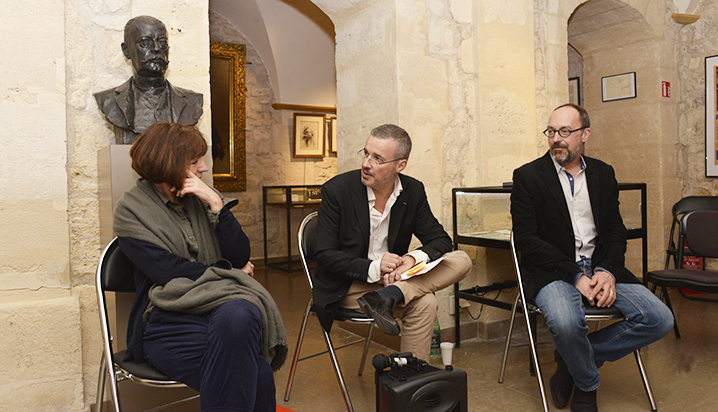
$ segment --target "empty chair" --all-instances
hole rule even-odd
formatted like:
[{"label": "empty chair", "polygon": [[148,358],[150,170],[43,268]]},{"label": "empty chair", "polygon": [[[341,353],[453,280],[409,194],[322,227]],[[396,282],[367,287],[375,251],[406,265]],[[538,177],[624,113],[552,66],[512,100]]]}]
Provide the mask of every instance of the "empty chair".
[{"label": "empty chair", "polygon": [[[359,339],[338,347],[334,347],[329,333],[322,328],[327,350],[300,358],[300,354],[309,314],[314,314],[313,300],[311,296],[304,312],[295,352],[290,371],[284,400],[288,402],[298,362],[323,354],[328,352],[343,395],[347,410],[351,412],[353,408],[336,355],[336,350],[359,343],[364,342],[364,348],[358,374],[362,375],[372,335],[374,320],[360,312],[340,307],[334,321],[359,323],[370,325],[366,338]],[[310,287],[313,288],[313,282],[309,262],[313,260],[316,228],[318,212],[313,212],[306,216],[300,225],[298,233],[298,243],[301,262]]]},{"label": "empty chair", "polygon": [[[687,212],[680,220],[678,240],[672,244],[669,242],[666,261],[666,268],[662,270],[651,271],[646,274],[646,280],[653,284],[652,288],[654,292],[659,286],[661,289],[661,297],[669,308],[673,311],[668,292],[668,287],[711,293],[718,293],[718,271],[686,269],[683,268],[683,258],[688,252],[692,255],[707,258],[718,258],[718,210]],[[676,269],[669,269],[669,262],[672,251],[671,245],[675,251]],[[680,335],[676,322],[674,326],[674,331],[678,339]],[[687,247],[675,247],[675,245],[684,245]],[[674,230],[672,228],[671,232],[672,238]]]}]

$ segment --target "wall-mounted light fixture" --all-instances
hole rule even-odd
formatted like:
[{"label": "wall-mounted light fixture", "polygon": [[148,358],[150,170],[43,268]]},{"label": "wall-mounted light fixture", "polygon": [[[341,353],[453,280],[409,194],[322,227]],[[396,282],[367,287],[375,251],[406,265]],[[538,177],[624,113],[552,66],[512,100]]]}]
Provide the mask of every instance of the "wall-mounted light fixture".
[{"label": "wall-mounted light fixture", "polygon": [[700,17],[700,15],[691,14],[677,13],[672,13],[671,18],[676,22],[684,25],[691,24],[697,21]]}]

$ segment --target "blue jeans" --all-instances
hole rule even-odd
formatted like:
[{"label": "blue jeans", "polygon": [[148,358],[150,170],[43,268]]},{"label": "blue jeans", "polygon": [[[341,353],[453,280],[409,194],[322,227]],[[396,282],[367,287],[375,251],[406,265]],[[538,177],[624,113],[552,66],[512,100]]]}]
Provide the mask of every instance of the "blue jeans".
[{"label": "blue jeans", "polygon": [[[557,351],[565,361],[577,387],[584,392],[592,391],[598,388],[600,381],[598,369],[607,361],[615,361],[637,350],[666,336],[672,329],[674,320],[671,312],[657,297],[641,284],[616,283],[616,298],[614,305],[622,312],[626,319],[590,333],[585,318],[585,310],[583,297],[575,286],[560,279],[547,285],[540,290],[535,299],[545,318]],[[590,272],[586,275],[592,277]]]}]

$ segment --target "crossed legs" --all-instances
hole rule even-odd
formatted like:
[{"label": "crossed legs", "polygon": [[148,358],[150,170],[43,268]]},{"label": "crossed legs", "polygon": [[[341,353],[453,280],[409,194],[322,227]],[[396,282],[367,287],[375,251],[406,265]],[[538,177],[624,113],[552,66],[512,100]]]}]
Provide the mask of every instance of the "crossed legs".
[{"label": "crossed legs", "polygon": [[574,286],[564,281],[554,281],[540,290],[535,300],[543,313],[557,350],[564,360],[577,388],[587,393],[598,388],[600,381],[598,369],[607,361],[614,361],[664,337],[669,333],[673,325],[673,319],[670,311],[660,300],[641,284],[616,283],[617,298],[614,304],[626,317],[625,321],[614,323],[590,334],[585,318],[585,310],[582,296]]},{"label": "crossed legs", "polygon": [[[444,260],[428,273],[416,276],[404,281],[400,281],[394,284],[401,290],[404,296],[404,303],[394,308],[394,316],[402,320],[401,335],[401,352],[412,352],[417,358],[427,360],[429,356],[431,337],[438,306],[434,292],[440,290],[461,280],[471,271],[472,261],[464,251],[455,251],[446,254]],[[366,293],[377,290],[384,286],[380,283],[371,284],[355,280],[344,299],[340,302],[340,306],[357,310],[361,310],[356,300]]]}]

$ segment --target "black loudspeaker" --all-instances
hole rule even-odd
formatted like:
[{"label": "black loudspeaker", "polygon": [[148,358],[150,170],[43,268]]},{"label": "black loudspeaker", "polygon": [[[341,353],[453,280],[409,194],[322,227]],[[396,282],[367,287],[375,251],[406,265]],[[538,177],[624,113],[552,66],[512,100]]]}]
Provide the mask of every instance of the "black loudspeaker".
[{"label": "black loudspeaker", "polygon": [[[373,364],[376,370],[375,374],[376,388],[376,412],[467,412],[467,374],[463,371],[449,366],[445,369],[440,369],[430,366],[424,361],[411,356],[411,353],[387,355],[376,355],[373,359]],[[389,365],[391,369],[385,370]]]}]

